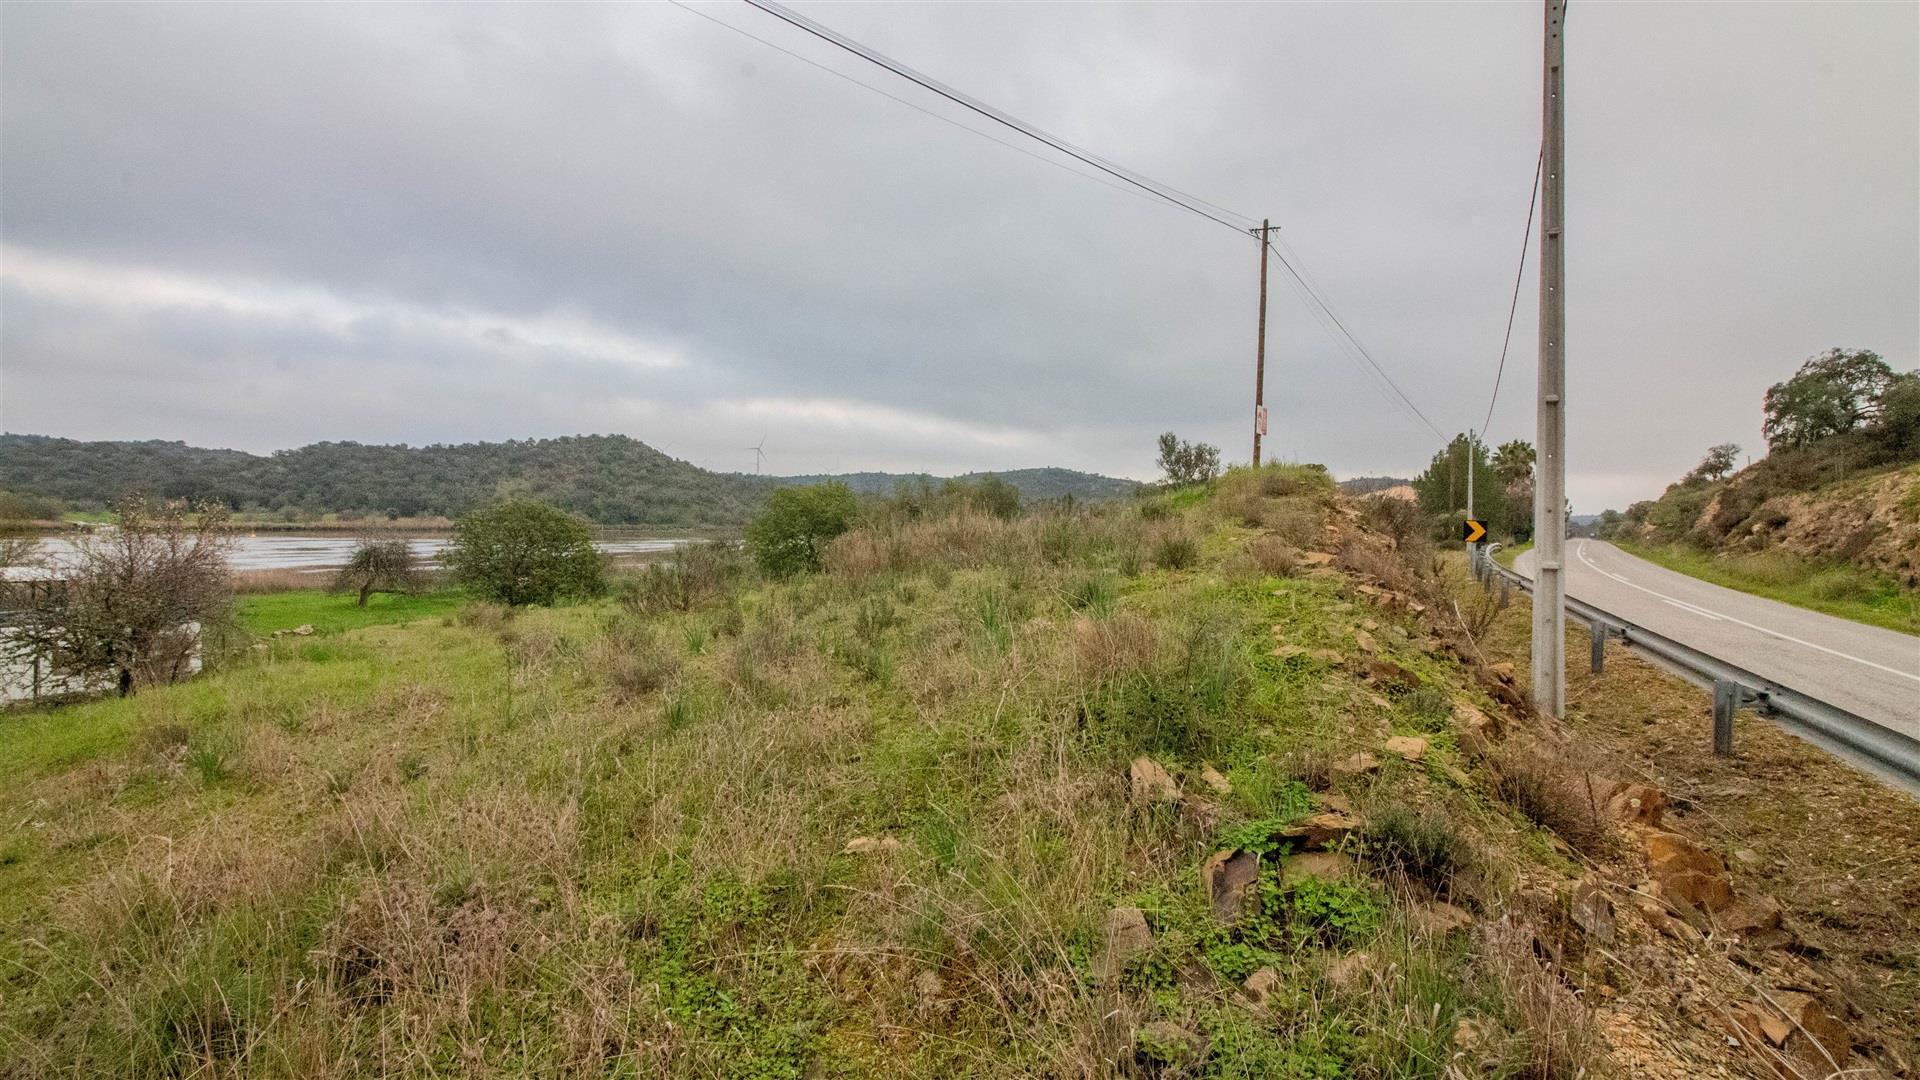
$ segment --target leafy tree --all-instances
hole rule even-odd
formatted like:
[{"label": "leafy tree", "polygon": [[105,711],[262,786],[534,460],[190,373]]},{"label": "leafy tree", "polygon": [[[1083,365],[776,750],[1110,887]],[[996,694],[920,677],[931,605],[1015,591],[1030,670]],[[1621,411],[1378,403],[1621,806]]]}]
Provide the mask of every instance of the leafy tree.
[{"label": "leafy tree", "polygon": [[1737,444],[1723,443],[1710,448],[1700,463],[1683,479],[1682,483],[1719,481],[1734,470],[1741,449]]},{"label": "leafy tree", "polygon": [[745,529],[745,541],[755,561],[766,573],[782,576],[819,569],[820,554],[829,541],[851,528],[859,507],[851,490],[843,483],[834,482],[820,485],[777,489],[769,495],[763,510]]},{"label": "leafy tree", "polygon": [[604,562],[593,545],[593,533],[586,523],[550,505],[530,500],[512,500],[469,513],[456,521],[450,546],[443,557],[456,579],[480,597],[510,605],[543,604],[597,594],[603,586]]},{"label": "leafy tree", "polygon": [[368,538],[362,540],[345,565],[337,573],[330,587],[333,592],[357,591],[357,605],[363,607],[374,592],[407,593],[416,591],[420,583],[419,567],[407,541],[401,538]]},{"label": "leafy tree", "polygon": [[1769,388],[1765,397],[1763,431],[1771,449],[1799,447],[1859,429],[1879,417],[1882,396],[1895,384],[1895,373],[1879,355],[1867,350],[1845,350],[1834,348],[1807,359],[1792,378]]},{"label": "leafy tree", "polygon": [[1887,449],[1902,458],[1920,457],[1920,371],[1898,374],[1881,397],[1879,414],[1870,430]]},{"label": "leafy tree", "polygon": [[[1467,507],[1468,470],[1471,466],[1475,496],[1475,517],[1488,524],[1490,531],[1501,536],[1524,536],[1530,531],[1531,471],[1521,474],[1527,478],[1509,486],[1486,451],[1484,443],[1463,433],[1455,436],[1446,448],[1434,455],[1427,469],[1412,481],[1421,509],[1433,520],[1437,537],[1455,538],[1458,522],[1464,519]],[[1514,487],[1523,487],[1524,498],[1515,499]],[[1507,448],[1525,443],[1508,443]]]},{"label": "leafy tree", "polygon": [[1504,484],[1511,485],[1523,480],[1530,480],[1536,459],[1536,451],[1529,442],[1515,439],[1502,444],[1494,451],[1491,461],[1493,468]]},{"label": "leafy tree", "polygon": [[176,681],[190,672],[204,642],[231,625],[232,588],[227,555],[229,536],[226,508],[216,503],[191,506],[179,500],[157,503],[131,497],[116,504],[118,527],[75,537],[71,554],[61,560],[59,579],[31,588],[4,647],[15,660],[49,663],[55,673],[83,684],[110,680],[123,697],[140,686]]},{"label": "leafy tree", "polygon": [[1203,443],[1181,442],[1173,432],[1167,432],[1159,436],[1157,465],[1165,474],[1167,482],[1174,485],[1184,485],[1209,481],[1220,473],[1220,452],[1218,447]]}]

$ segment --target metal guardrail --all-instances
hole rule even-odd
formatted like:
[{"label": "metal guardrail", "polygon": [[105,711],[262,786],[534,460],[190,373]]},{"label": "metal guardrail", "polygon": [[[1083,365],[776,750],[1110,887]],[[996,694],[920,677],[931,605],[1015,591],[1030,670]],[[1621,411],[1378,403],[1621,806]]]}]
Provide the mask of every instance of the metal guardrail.
[{"label": "metal guardrail", "polygon": [[[1752,707],[1779,719],[1802,736],[1825,748],[1870,764],[1915,790],[1920,790],[1920,742],[1837,706],[1682,643],[1589,604],[1567,596],[1566,611],[1589,624],[1593,644],[1590,669],[1597,674],[1603,671],[1605,641],[1610,635],[1663,661],[1694,681],[1714,691],[1713,751],[1719,756],[1733,753],[1733,715],[1739,707]],[[1491,589],[1497,578],[1504,598],[1510,584],[1531,591],[1532,580],[1495,562],[1490,548],[1470,555],[1475,578]]]}]

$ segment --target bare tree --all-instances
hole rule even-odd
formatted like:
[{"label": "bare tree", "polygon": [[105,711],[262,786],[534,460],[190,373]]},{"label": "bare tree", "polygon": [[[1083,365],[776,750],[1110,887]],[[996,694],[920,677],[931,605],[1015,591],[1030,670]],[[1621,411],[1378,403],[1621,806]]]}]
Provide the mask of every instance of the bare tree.
[{"label": "bare tree", "polygon": [[76,538],[73,551],[56,569],[57,579],[36,593],[27,609],[19,613],[5,649],[20,659],[46,660],[55,672],[78,682],[111,681],[121,695],[132,693],[136,687],[176,681],[190,672],[203,640],[231,624],[232,588],[227,558],[229,539],[226,508],[129,499],[117,505],[118,526]]},{"label": "bare tree", "polygon": [[357,591],[357,605],[364,607],[375,592],[408,593],[417,591],[420,585],[420,575],[418,563],[405,538],[362,537],[346,565],[339,570],[331,586],[333,592]]}]

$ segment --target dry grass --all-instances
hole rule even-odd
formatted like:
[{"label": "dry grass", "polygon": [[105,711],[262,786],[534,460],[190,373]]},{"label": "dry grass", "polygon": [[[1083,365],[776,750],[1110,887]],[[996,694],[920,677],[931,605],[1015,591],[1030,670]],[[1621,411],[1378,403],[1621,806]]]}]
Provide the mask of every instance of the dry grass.
[{"label": "dry grass", "polygon": [[[1106,1076],[1148,1051],[1149,1021],[1180,1023],[1205,1040],[1205,1057],[1165,1076],[1426,1075],[1453,1056],[1457,1022],[1471,1016],[1489,1030],[1474,1059],[1507,1076],[1531,1059],[1558,1063],[1564,1003],[1458,935],[1414,928],[1393,874],[1316,889],[1269,878],[1272,912],[1250,927],[1223,933],[1197,883],[1199,863],[1222,842],[1299,816],[1334,780],[1329,761],[1373,745],[1386,716],[1366,712],[1362,677],[1341,666],[1272,656],[1274,625],[1290,640],[1346,646],[1358,596],[1326,575],[1253,583],[1222,578],[1234,528],[1208,534],[1205,504],[1147,526],[1134,507],[1005,521],[971,513],[864,527],[835,541],[824,573],[773,584],[745,577],[675,602],[518,611],[473,604],[455,618],[275,644],[255,664],[127,702],[99,702],[61,715],[58,729],[5,729],[13,788],[0,801],[8,819],[47,823],[5,849],[0,911],[34,946],[0,948],[26,977],[0,988],[0,1027],[19,1075]],[[1370,799],[1410,802],[1463,837],[1508,821],[1409,766],[1368,780]],[[1093,974],[1108,907],[1143,909],[1155,944],[1110,984]],[[1166,765],[1184,788],[1178,807],[1130,804],[1125,762],[1144,753]],[[1139,575],[1134,560],[1178,529],[1195,545],[1187,571]],[[1443,892],[1459,869],[1420,839],[1402,870]],[[1237,986],[1258,965],[1276,968],[1283,986],[1272,1008],[1249,1008]],[[1377,957],[1361,984],[1333,984],[1343,947]],[[1252,482],[1263,500],[1314,497],[1278,472]],[[1408,655],[1428,680],[1466,688],[1465,671]],[[222,757],[208,780],[184,760],[201,749]],[[1207,764],[1233,777],[1227,794],[1200,781]]]}]

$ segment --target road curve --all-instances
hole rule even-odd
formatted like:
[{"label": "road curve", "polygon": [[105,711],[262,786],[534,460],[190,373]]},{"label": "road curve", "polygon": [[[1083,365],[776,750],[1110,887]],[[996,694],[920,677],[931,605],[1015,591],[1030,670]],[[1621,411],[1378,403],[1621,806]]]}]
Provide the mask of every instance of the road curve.
[{"label": "road curve", "polygon": [[[1844,709],[1913,738],[1920,739],[1920,637],[1854,622],[1717,586],[1634,557],[1601,540],[1568,540],[1565,578],[1568,595],[1708,654]],[[1530,549],[1515,560],[1515,570],[1531,579],[1536,556]]]}]

